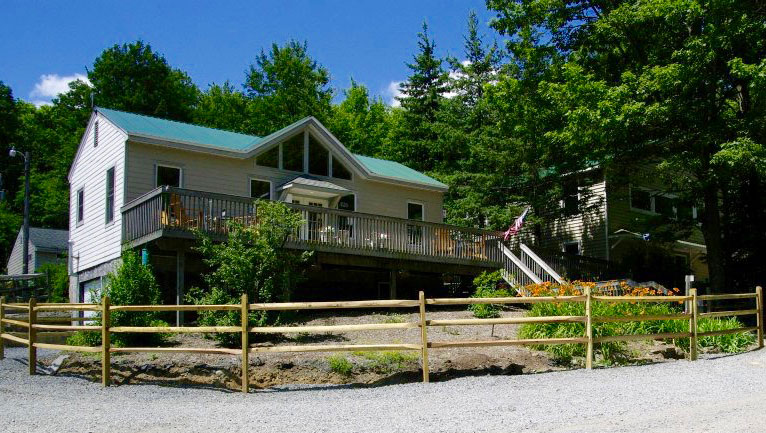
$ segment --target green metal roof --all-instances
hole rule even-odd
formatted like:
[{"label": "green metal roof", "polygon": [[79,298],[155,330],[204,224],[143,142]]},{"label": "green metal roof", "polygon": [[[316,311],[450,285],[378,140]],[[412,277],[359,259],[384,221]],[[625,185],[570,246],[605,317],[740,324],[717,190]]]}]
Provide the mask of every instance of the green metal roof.
[{"label": "green metal roof", "polygon": [[[250,150],[264,141],[263,137],[249,135],[153,117],[98,107],[96,111],[102,114],[109,120],[129,134],[156,138],[176,142],[190,143],[201,146],[239,152]],[[446,185],[424,174],[396,162],[359,155],[352,155],[370,172],[377,175],[400,180],[419,183],[440,188],[448,188]]]},{"label": "green metal roof", "polygon": [[194,144],[231,150],[244,150],[259,143],[263,139],[259,137],[185,123],[98,107],[96,110],[112,122],[130,134],[153,137],[173,141],[180,141]]},{"label": "green metal roof", "polygon": [[392,161],[374,158],[357,154],[353,155],[371,172],[378,175],[431,185],[436,187],[447,188],[447,185],[432,178],[422,173],[412,169],[402,164]]}]

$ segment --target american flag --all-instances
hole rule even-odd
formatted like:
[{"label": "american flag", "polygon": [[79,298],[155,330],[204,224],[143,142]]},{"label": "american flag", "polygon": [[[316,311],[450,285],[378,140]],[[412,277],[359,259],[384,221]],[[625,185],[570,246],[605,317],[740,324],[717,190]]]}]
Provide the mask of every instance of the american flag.
[{"label": "american flag", "polygon": [[504,240],[507,241],[511,238],[510,237],[518,233],[522,226],[525,218],[529,211],[529,206],[523,212],[508,229],[504,234]]}]

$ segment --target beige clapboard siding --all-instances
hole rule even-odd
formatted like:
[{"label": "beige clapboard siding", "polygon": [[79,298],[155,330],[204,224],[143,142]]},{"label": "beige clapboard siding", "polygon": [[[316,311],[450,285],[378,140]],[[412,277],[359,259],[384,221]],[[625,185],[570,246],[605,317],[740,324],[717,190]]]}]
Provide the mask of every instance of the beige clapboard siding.
[{"label": "beige clapboard siding", "polygon": [[[124,152],[126,135],[101,115],[96,115],[99,122],[99,147],[93,148],[94,118],[89,124],[85,138],[73,167],[70,182],[70,242],[74,242],[72,254],[80,259],[74,259],[72,263],[75,273],[112,260],[119,257],[121,245],[121,214],[119,210],[123,204]],[[115,212],[113,222],[107,225],[105,221],[106,171],[111,167],[115,167]],[[84,220],[82,224],[77,224],[77,191],[84,186],[85,195]]]},{"label": "beige clapboard siding", "polygon": [[[127,168],[128,172],[126,194],[127,202],[155,188],[155,165],[162,164],[183,167],[183,188],[241,196],[249,196],[249,178],[253,177],[271,181],[274,189],[302,173],[255,166],[254,158],[242,159],[231,158],[133,142],[127,142]],[[407,217],[407,200],[419,202],[425,204],[425,217],[427,221],[442,222],[442,193],[363,179],[355,174],[352,181],[319,177],[344,187],[356,193],[357,211],[366,213],[403,218]]]},{"label": "beige clapboard siding", "polygon": [[606,211],[606,185],[603,181],[588,187],[587,201],[585,205],[588,211],[568,218],[560,218],[550,222],[543,227],[541,246],[547,249],[561,251],[563,242],[574,241],[581,241],[581,253],[586,256],[607,259]]}]

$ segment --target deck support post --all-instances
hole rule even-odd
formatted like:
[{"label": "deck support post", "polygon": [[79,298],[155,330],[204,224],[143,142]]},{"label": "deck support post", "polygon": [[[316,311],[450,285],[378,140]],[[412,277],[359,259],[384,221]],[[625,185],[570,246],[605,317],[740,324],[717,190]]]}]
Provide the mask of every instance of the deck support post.
[{"label": "deck support post", "polygon": [[395,270],[390,270],[389,283],[389,299],[393,300],[397,299],[397,271]]},{"label": "deck support post", "polygon": [[[176,305],[183,305],[184,291],[185,255],[185,251],[179,249],[177,252],[177,258],[176,269],[177,273],[176,288]],[[176,311],[176,326],[182,326],[184,321],[184,313],[181,311]]]}]

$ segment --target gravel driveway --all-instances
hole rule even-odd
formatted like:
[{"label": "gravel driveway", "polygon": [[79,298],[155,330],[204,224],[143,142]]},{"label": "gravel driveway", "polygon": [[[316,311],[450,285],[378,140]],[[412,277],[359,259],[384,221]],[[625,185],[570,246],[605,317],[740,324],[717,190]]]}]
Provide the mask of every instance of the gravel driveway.
[{"label": "gravel driveway", "polygon": [[[696,362],[680,361],[644,366],[503,376],[461,378],[440,383],[395,385],[371,388],[352,388],[341,386],[283,387],[244,395],[219,389],[175,388],[152,385],[129,385],[102,389],[99,384],[72,377],[27,376],[26,349],[6,349],[6,359],[0,362],[0,432],[50,431],[64,432],[275,431],[283,432],[300,431],[333,432],[339,431],[466,432],[470,431],[595,432],[750,432],[766,430],[766,350],[700,360]],[[53,355],[40,350],[42,357]]]}]

